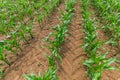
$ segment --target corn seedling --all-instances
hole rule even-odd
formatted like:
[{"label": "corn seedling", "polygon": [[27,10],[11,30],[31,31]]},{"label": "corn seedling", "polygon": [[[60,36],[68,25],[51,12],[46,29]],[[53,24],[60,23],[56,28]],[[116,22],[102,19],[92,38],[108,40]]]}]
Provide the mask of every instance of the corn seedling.
[{"label": "corn seedling", "polygon": [[85,34],[83,47],[85,52],[86,52],[88,58],[89,59],[85,60],[84,64],[87,68],[88,75],[90,79],[91,80],[100,80],[101,76],[103,70],[109,70],[113,69],[112,70],[116,68],[110,66],[111,63],[115,62],[116,59],[114,58],[106,58],[106,56],[108,53],[109,52],[102,53],[101,50],[100,50],[104,42],[102,42],[98,39],[100,38],[97,38],[97,34],[96,30],[97,30],[94,24],[94,20],[93,22],[90,17],[90,13],[87,12],[87,9],[89,8],[87,8],[89,4],[89,1],[85,0],[82,0],[82,10],[83,16],[84,28],[84,32]]},{"label": "corn seedling", "polygon": [[[63,43],[64,39],[65,35],[66,37],[66,32],[68,31],[67,27],[68,29],[68,24],[69,24],[73,15],[73,7],[75,3],[75,1],[69,0],[66,2],[66,9],[65,7],[66,13],[61,12],[62,16],[60,19],[62,22],[62,24],[61,25],[57,25],[51,29],[55,31],[56,32],[51,32],[48,37],[47,36],[45,40],[51,45],[49,46],[47,47],[49,48],[51,52],[53,57],[59,60],[60,60],[61,63],[62,59],[59,53],[61,44]],[[53,37],[55,39],[53,40],[49,39],[49,37]]]},{"label": "corn seedling", "polygon": [[0,69],[0,78],[3,78],[4,73],[2,69]]},{"label": "corn seedling", "polygon": [[6,58],[6,55],[3,54],[4,48],[4,47],[0,45],[0,60],[4,62],[9,65],[10,65],[10,64]]},{"label": "corn seedling", "polygon": [[114,46],[118,47],[119,50],[120,46],[119,48],[120,44],[119,46],[120,37],[120,32],[119,34],[120,30],[120,26],[119,25],[120,21],[119,17],[120,19],[120,12],[119,14],[120,11],[119,6],[120,8],[120,4],[119,0],[101,0],[95,1],[97,0],[91,0],[91,2],[96,9],[98,13],[98,14],[100,17],[102,23],[104,27],[105,33],[110,34],[108,36],[112,42],[110,43],[113,47]]},{"label": "corn seedling", "polygon": [[54,10],[55,6],[56,8],[57,6],[60,2],[60,0],[49,0],[51,1],[48,0],[49,3],[47,3],[45,4],[44,2],[44,6],[42,3],[43,12],[39,14],[38,19],[39,25],[41,29],[42,27],[42,23],[41,23],[43,20],[45,25],[46,23],[46,18],[50,16],[50,13]]},{"label": "corn seedling", "polygon": [[47,55],[47,58],[49,63],[49,67],[53,68],[55,65],[55,61],[54,56],[51,56]]},{"label": "corn seedling", "polygon": [[33,75],[35,74],[28,75],[24,75],[25,79],[28,80],[58,80],[57,73],[56,75],[57,68],[53,69],[54,68],[49,68],[44,74],[42,77],[39,73],[38,76]]}]

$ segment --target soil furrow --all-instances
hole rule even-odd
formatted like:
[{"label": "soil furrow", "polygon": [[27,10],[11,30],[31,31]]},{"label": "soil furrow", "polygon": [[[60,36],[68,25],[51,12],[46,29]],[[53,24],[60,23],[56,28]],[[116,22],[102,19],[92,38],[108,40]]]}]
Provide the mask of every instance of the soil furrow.
[{"label": "soil furrow", "polygon": [[[66,52],[61,52],[62,57],[63,55],[63,60],[61,65],[60,66],[60,70],[58,72],[59,80],[87,80],[87,76],[86,78],[87,74],[86,73],[85,68],[82,63],[83,63],[83,62],[85,58],[83,49],[82,50],[80,46],[83,44],[83,34],[81,22],[82,22],[81,12],[80,5],[78,2],[75,6],[75,14],[70,25],[69,26],[69,35],[66,39],[65,43],[62,45],[62,49]],[[64,50],[65,48],[66,46],[68,50]],[[65,72],[62,71],[64,70]]]}]

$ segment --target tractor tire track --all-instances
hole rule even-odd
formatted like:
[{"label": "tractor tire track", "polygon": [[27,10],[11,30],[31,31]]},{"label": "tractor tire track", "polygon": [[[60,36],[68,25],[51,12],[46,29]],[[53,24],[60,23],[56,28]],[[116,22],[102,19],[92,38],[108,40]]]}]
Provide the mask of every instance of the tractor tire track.
[{"label": "tractor tire track", "polygon": [[83,66],[83,62],[85,58],[84,54],[84,50],[80,47],[83,43],[83,39],[84,35],[82,27],[82,21],[81,12],[80,5],[78,2],[75,6],[75,14],[69,27],[69,31],[68,32],[69,36],[65,38],[67,39],[66,40],[65,42],[62,46],[62,49],[61,54],[63,58],[62,64],[60,64],[60,68],[58,72],[59,80],[88,80],[87,77],[86,71],[85,70],[85,66]]}]

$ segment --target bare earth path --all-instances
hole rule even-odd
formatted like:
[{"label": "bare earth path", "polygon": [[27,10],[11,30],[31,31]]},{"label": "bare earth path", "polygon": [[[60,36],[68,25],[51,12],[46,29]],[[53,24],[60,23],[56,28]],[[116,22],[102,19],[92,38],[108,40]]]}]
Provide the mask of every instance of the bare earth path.
[{"label": "bare earth path", "polygon": [[83,37],[82,23],[81,12],[80,5],[78,2],[75,6],[75,15],[72,20],[71,25],[70,23],[68,34],[70,35],[66,38],[66,42],[62,45],[62,49],[61,53],[63,57],[63,60],[61,65],[60,66],[60,70],[58,72],[59,80],[87,80],[87,76],[86,76],[87,74],[85,73],[85,69],[83,65],[83,62],[85,58],[85,57],[83,49],[79,46],[82,45],[83,41],[83,39],[84,35]]}]

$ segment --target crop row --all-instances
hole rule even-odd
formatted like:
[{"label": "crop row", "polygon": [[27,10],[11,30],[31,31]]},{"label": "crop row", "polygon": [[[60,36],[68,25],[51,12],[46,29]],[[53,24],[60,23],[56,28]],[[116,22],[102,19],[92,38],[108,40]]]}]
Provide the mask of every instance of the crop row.
[{"label": "crop row", "polygon": [[[0,60],[9,65],[10,65],[10,63],[7,59],[7,56],[11,53],[16,54],[17,52],[17,51],[21,50],[22,52],[22,47],[23,43],[28,43],[28,38],[33,38],[33,34],[32,31],[33,25],[31,23],[35,20],[31,19],[30,20],[26,22],[25,23],[24,18],[29,17],[33,17],[33,15],[36,15],[37,17],[38,23],[41,19],[41,21],[47,17],[47,14],[49,17],[49,15],[53,10],[60,2],[59,0],[51,0],[53,1],[48,0],[36,1],[37,0],[31,1],[20,0],[14,1],[16,2],[5,0],[3,0],[0,2],[1,6],[0,4],[1,9],[0,18],[1,16],[0,21],[1,19],[0,24],[1,22],[0,27],[0,34],[4,35],[2,36],[7,36],[2,40],[0,40]],[[40,10],[42,14],[40,14],[39,10],[40,8]],[[42,16],[41,18],[39,17]],[[11,6],[12,4],[12,8]],[[15,3],[17,4],[14,4]],[[5,6],[7,7],[4,7]]]},{"label": "crop row", "polygon": [[25,76],[26,78],[26,80],[33,80],[37,79],[42,80],[58,80],[58,76],[57,76],[56,72],[59,68],[59,67],[58,63],[61,62],[62,62],[62,56],[61,58],[59,51],[60,53],[61,47],[61,45],[64,41],[64,39],[67,34],[68,30],[68,26],[70,22],[73,15],[74,15],[73,13],[74,7],[73,9],[75,2],[75,0],[67,0],[65,4],[65,12],[61,12],[62,17],[60,18],[61,22],[62,23],[55,26],[52,28],[53,32],[52,32],[44,39],[48,44],[48,49],[50,50],[51,54],[52,55],[47,55],[48,63],[49,61],[49,66],[48,70],[44,73],[43,77],[39,75],[38,76],[37,78],[34,74],[33,76],[33,74],[29,76]]},{"label": "crop row", "polygon": [[[91,0],[91,2],[96,9],[98,13],[100,20],[101,18],[101,22],[103,25],[103,27],[105,31],[105,34],[106,32],[110,40],[110,43],[114,46],[118,47],[120,50],[120,12],[119,14],[120,10],[120,4],[119,0],[101,0],[95,1],[97,0]],[[118,53],[120,53],[119,51]]]},{"label": "crop row", "polygon": [[87,56],[87,58],[84,62],[85,67],[86,66],[88,74],[88,76],[90,79],[91,80],[100,80],[101,76],[103,70],[108,70],[115,69],[115,68],[110,66],[110,64],[114,62],[117,59],[113,58],[106,58],[106,56],[108,53],[109,52],[104,52],[104,54],[102,50],[103,48],[102,49],[103,45],[104,44],[107,42],[101,42],[99,38],[98,37],[97,33],[97,29],[95,25],[94,24],[94,20],[91,19],[90,15],[91,15],[89,11],[88,13],[88,7],[90,2],[87,0],[83,0],[81,1],[82,3],[82,14],[84,26],[83,24],[84,32],[85,35],[84,38],[83,48]]},{"label": "crop row", "polygon": [[55,1],[45,0],[39,1],[41,0],[35,1],[37,0],[30,1],[20,0],[14,1],[2,0],[0,3],[1,11],[0,18],[1,16],[0,21],[1,25],[0,26],[0,33],[8,35],[6,34],[8,34],[12,31],[16,30],[17,27],[23,24],[26,24],[25,18],[28,18],[32,20],[34,16],[37,16],[37,21],[40,22],[43,18],[47,17],[48,14],[57,6],[59,2],[57,3],[56,4],[57,0]]}]

